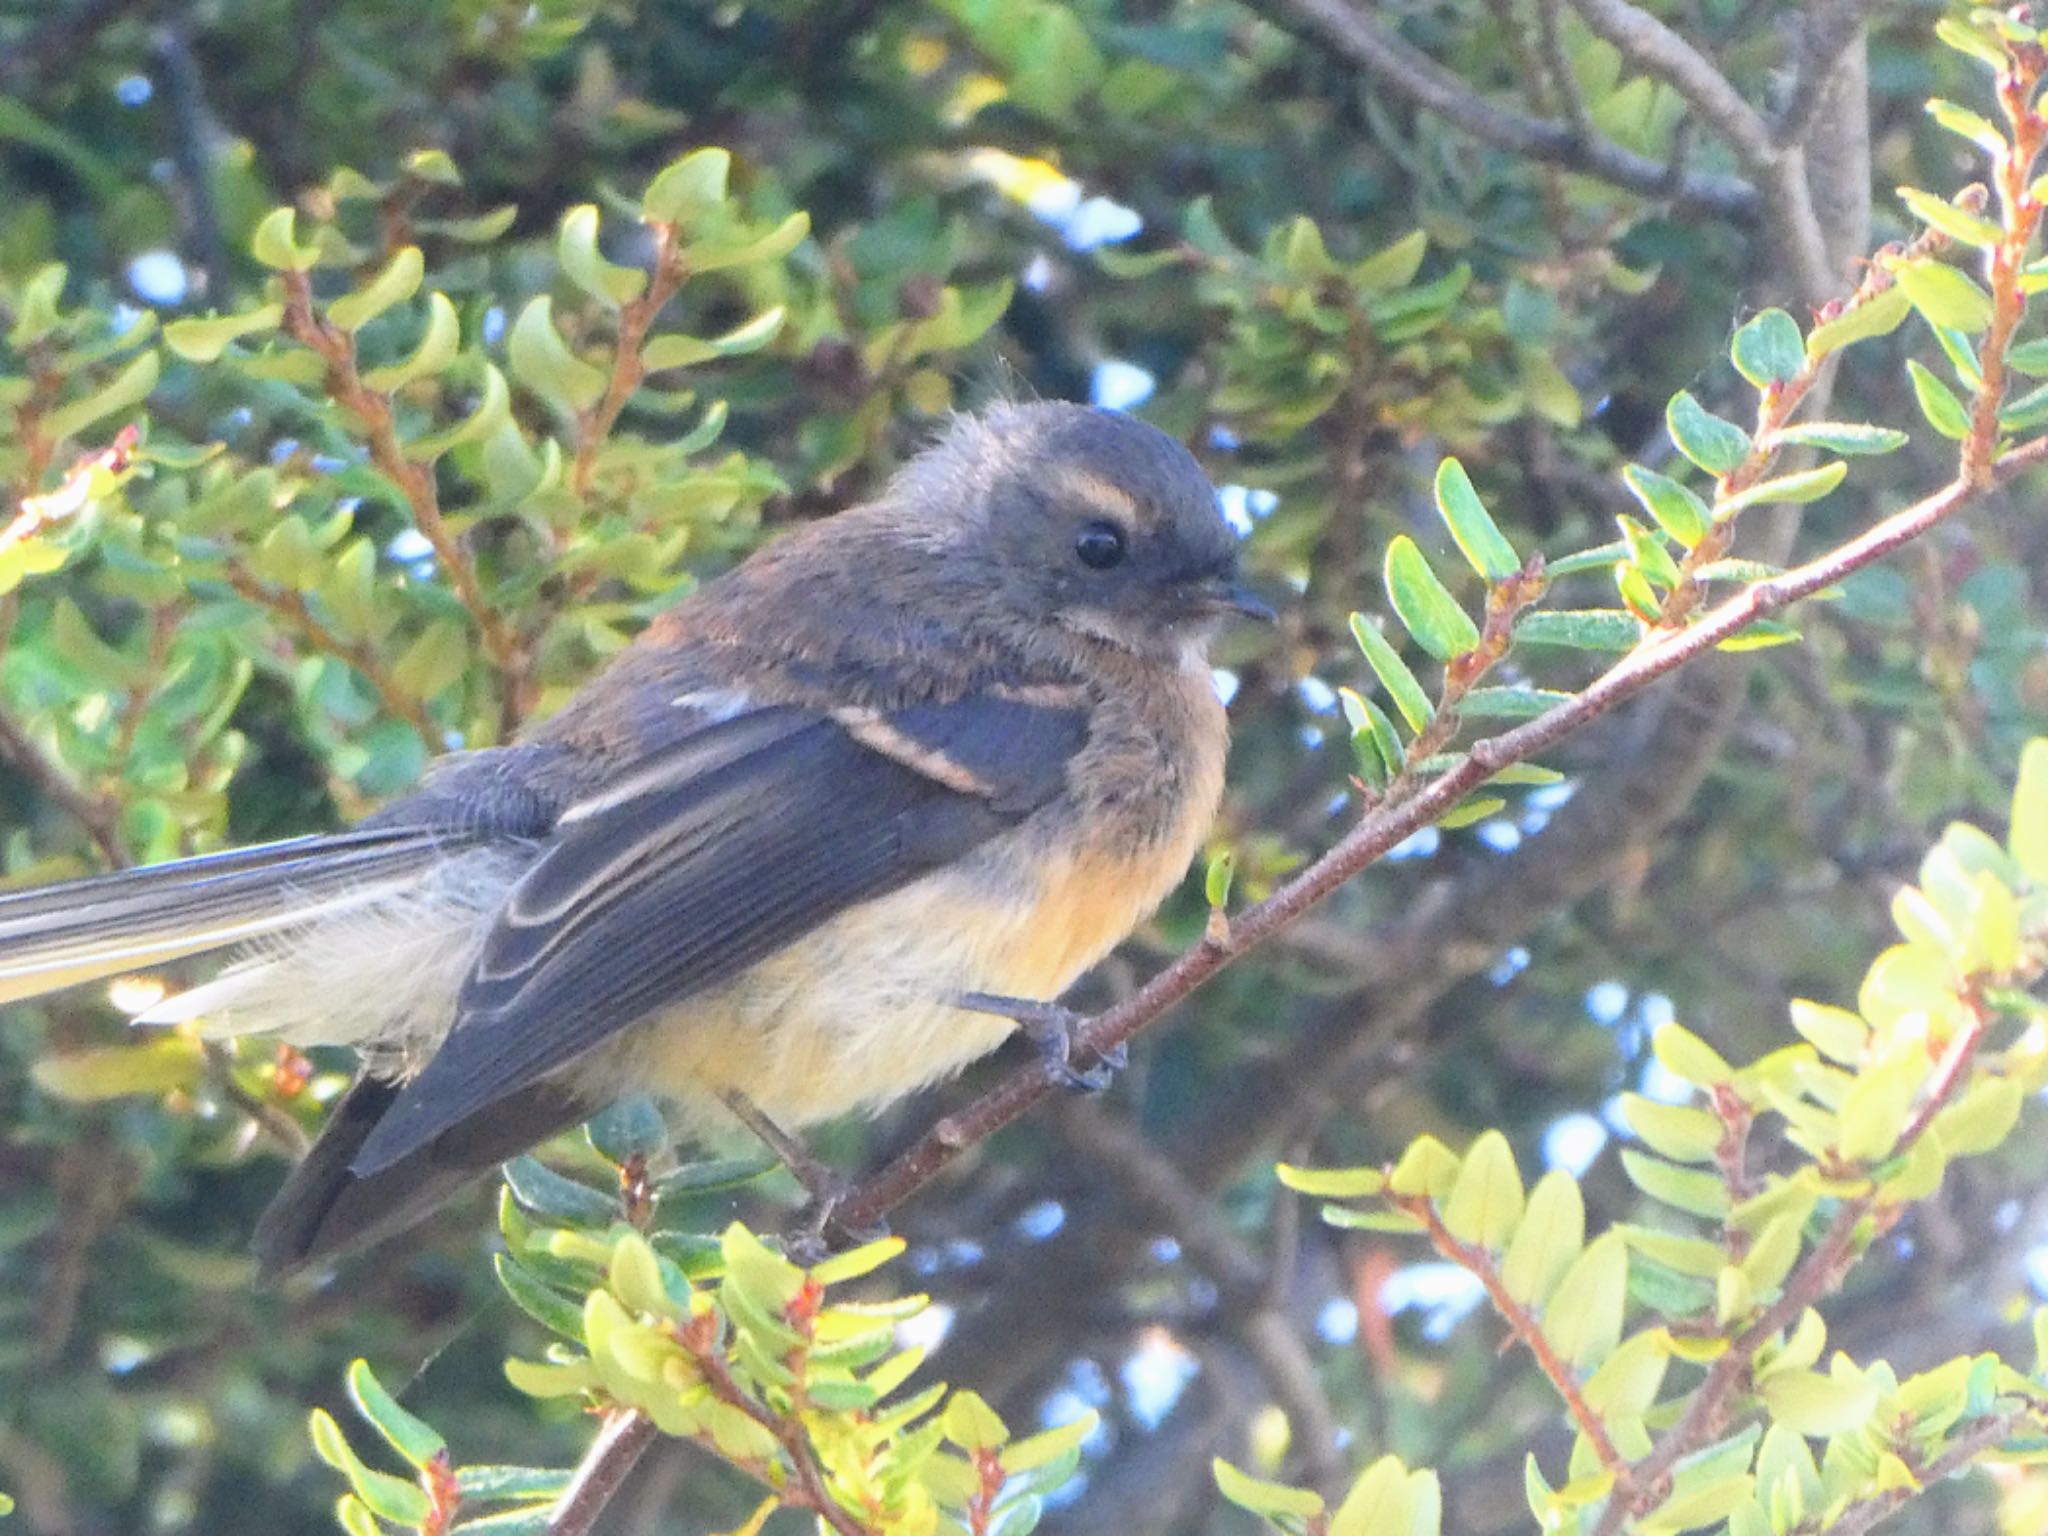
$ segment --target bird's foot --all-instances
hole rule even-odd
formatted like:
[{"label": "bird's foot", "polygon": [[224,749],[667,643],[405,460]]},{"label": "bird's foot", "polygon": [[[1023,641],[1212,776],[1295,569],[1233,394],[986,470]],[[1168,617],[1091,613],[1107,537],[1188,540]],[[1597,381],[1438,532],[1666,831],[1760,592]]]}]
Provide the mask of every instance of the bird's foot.
[{"label": "bird's foot", "polygon": [[856,1245],[889,1236],[886,1223],[851,1230],[838,1220],[838,1212],[854,1192],[854,1181],[812,1156],[800,1140],[782,1129],[744,1094],[734,1090],[723,1094],[724,1102],[734,1115],[771,1150],[804,1189],[808,1199],[784,1244],[792,1260],[807,1267],[824,1260],[836,1247],[828,1234],[835,1234]]},{"label": "bird's foot", "polygon": [[841,1220],[841,1210],[855,1192],[856,1182],[843,1174],[830,1174],[820,1187],[807,1186],[811,1196],[784,1240],[785,1251],[794,1262],[806,1267],[817,1265],[836,1251],[877,1241],[891,1236],[889,1225],[880,1219],[853,1227]]},{"label": "bird's foot", "polygon": [[1123,1044],[1097,1054],[1085,1067],[1076,1063],[1076,1035],[1088,1018],[1062,1004],[976,992],[963,994],[955,1000],[961,1008],[1011,1019],[1039,1052],[1047,1074],[1055,1084],[1084,1092],[1099,1092],[1108,1087],[1116,1072],[1126,1066],[1129,1056]]}]

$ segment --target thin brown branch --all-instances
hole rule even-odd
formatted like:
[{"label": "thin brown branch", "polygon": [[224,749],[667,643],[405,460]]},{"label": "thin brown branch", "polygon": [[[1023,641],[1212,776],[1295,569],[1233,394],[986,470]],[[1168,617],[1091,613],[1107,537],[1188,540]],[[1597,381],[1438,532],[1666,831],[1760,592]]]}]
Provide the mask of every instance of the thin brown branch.
[{"label": "thin brown branch", "polygon": [[1800,295],[1817,304],[1840,275],[1829,271],[1826,240],[1817,218],[1799,147],[1778,144],[1761,113],[1747,102],[1715,65],[1663,21],[1625,0],[1571,0],[1583,20],[1597,34],[1615,46],[1631,66],[1669,85],[1730,148],[1753,176],[1762,199],[1761,218],[1772,228]]},{"label": "thin brown branch", "polygon": [[587,497],[598,451],[609,436],[631,395],[648,372],[640,354],[652,322],[680,286],[683,274],[673,225],[654,224],[655,256],[644,292],[620,306],[612,368],[605,391],[598,404],[577,418],[577,441],[569,477],[570,489],[580,498]]},{"label": "thin brown branch", "polygon": [[[1372,811],[1332,849],[1268,898],[1233,919],[1225,936],[1207,936],[1119,1005],[1087,1021],[1075,1034],[1076,1055],[1084,1063],[1132,1039],[1237,958],[1279,933],[1407,838],[1433,823],[1500,770],[1538,754],[1744,630],[1902,548],[1977,500],[1982,490],[1960,478],[1814,560],[1745,588],[1714,607],[1687,629],[1650,637],[1571,700],[1516,728],[1474,743],[1458,761],[1408,798]],[[1034,1066],[1016,1072],[964,1108],[941,1119],[920,1139],[858,1188],[836,1215],[850,1231],[871,1225],[922,1187],[965,1151],[1035,1106],[1054,1089],[1047,1075]],[[1996,482],[2048,460],[2048,438],[2008,454],[1995,467]]]},{"label": "thin brown branch", "polygon": [[1772,137],[1784,147],[1803,145],[1819,120],[1836,70],[1857,40],[1872,7],[1872,0],[1819,0],[1808,8],[1802,31],[1794,82],[1782,112],[1772,127]]},{"label": "thin brown branch", "polygon": [[1828,1536],[1863,1536],[1918,1495],[1922,1490],[1967,1468],[1983,1453],[1995,1447],[2028,1425],[2033,1415],[2025,1408],[1984,1417],[1968,1428],[1952,1434],[1944,1451],[1923,1467],[1912,1468],[1919,1487],[1893,1489],[1850,1504],[1827,1524]]},{"label": "thin brown branch", "polygon": [[548,1523],[549,1536],[587,1536],[642,1456],[660,1436],[653,1422],[635,1411],[617,1410],[610,1414],[573,1473],[572,1478]]},{"label": "thin brown branch", "polygon": [[203,1041],[203,1051],[209,1079],[226,1099],[244,1114],[288,1156],[295,1162],[303,1159],[311,1143],[304,1130],[278,1105],[245,1089],[234,1077],[234,1061],[230,1049],[220,1040]]},{"label": "thin brown branch", "polygon": [[1571,1364],[1558,1356],[1535,1314],[1507,1291],[1493,1257],[1481,1247],[1464,1242],[1449,1231],[1429,1197],[1388,1194],[1387,1203],[1420,1222],[1436,1252],[1480,1281],[1493,1307],[1516,1338],[1530,1352],[1539,1369],[1564,1402],[1571,1417],[1606,1472],[1613,1476],[1618,1490],[1626,1483],[1629,1470],[1599,1413],[1587,1401]]},{"label": "thin brown branch", "polygon": [[[1561,25],[1563,0],[1536,0],[1537,47],[1554,93],[1572,130],[1583,142],[1592,142],[1598,134],[1572,62],[1565,48]],[[1674,152],[1673,165],[1679,164],[1679,156]]]},{"label": "thin brown branch", "polygon": [[[1736,1335],[1708,1369],[1681,1420],[1642,1459],[1624,1470],[1596,1529],[1596,1536],[1617,1536],[1630,1517],[1647,1512],[1668,1495],[1667,1481],[1680,1460],[1725,1433],[1738,1395],[1748,1381],[1757,1353],[1813,1306],[1839,1288],[1867,1242],[1863,1224],[1874,1215],[1882,1217],[1874,1185],[1862,1194],[1843,1200],[1818,1244],[1790,1274],[1778,1299]],[[1884,1160],[1908,1153],[1951,1098],[1990,1027],[1991,1016],[1973,997],[1970,1023],[1951,1041],[1928,1084],[1925,1095]]]},{"label": "thin brown branch", "polygon": [[1350,0],[1248,0],[1254,9],[1289,31],[1307,35],[1373,76],[1379,85],[1440,116],[1475,139],[1499,149],[1581,172],[1647,198],[1666,199],[1691,210],[1753,222],[1763,215],[1758,189],[1739,177],[1694,173],[1673,176],[1671,166],[1633,153],[1603,137],[1585,138],[1576,127],[1536,117],[1484,98],[1467,82],[1371,19],[1366,9]]},{"label": "thin brown branch", "polygon": [[323,359],[329,396],[357,419],[373,463],[405,498],[418,529],[434,550],[436,561],[477,627],[486,654],[500,677],[500,732],[508,738],[532,707],[535,688],[530,652],[505,618],[493,608],[483,591],[475,567],[442,513],[433,467],[409,459],[399,438],[390,396],[367,387],[358,371],[353,338],[329,324],[314,310],[309,277],[300,271],[279,274],[284,294],[283,330]]},{"label": "thin brown branch", "polygon": [[365,643],[345,641],[326,626],[300,592],[267,584],[237,564],[229,563],[223,579],[240,597],[286,621],[305,643],[349,666],[368,682],[386,711],[411,726],[423,741],[429,754],[440,754],[446,747],[445,735],[436,728],[422,701],[400,688],[372,647]]},{"label": "thin brown branch", "polygon": [[111,867],[122,868],[134,862],[120,828],[121,814],[119,804],[108,796],[94,794],[75,783],[66,770],[47,754],[12,717],[0,711],[0,755],[35,784],[37,788],[81,824]]},{"label": "thin brown branch", "polygon": [[1590,29],[1620,50],[1624,60],[1643,73],[1665,82],[1682,98],[1754,173],[1769,167],[1781,154],[1762,115],[1743,98],[1717,66],[1664,22],[1626,0],[1570,0]]}]

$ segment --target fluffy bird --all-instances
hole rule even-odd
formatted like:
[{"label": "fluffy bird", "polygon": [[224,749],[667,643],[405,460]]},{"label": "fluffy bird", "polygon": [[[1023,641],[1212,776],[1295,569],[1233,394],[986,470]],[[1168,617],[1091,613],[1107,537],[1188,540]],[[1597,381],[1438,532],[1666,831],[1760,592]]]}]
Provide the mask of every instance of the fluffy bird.
[{"label": "fluffy bird", "polygon": [[1177,442],[1135,419],[1071,405],[1036,402],[961,418],[870,502],[787,533],[665,613],[558,713],[510,745],[454,754],[434,764],[417,790],[348,831],[246,848],[0,897],[0,1002],[222,950],[226,969],[143,1018],[357,1049],[362,1071],[260,1222],[253,1247],[271,1276],[345,1253],[408,1226],[499,1163],[630,1092],[657,1092],[688,1130],[742,1105],[790,1129],[887,1104],[991,1051],[1015,1025],[962,999],[1053,999],[1130,932],[1182,877],[1219,804],[1227,731],[1205,650],[1228,615],[1264,611],[1237,583],[1237,544],[1197,463]]}]

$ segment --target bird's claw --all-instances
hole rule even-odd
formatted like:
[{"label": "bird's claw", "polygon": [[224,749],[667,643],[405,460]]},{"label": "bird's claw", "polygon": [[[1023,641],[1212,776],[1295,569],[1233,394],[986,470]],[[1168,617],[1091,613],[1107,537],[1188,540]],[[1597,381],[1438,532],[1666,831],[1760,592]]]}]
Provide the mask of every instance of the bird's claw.
[{"label": "bird's claw", "polygon": [[741,1092],[730,1091],[723,1095],[729,1110],[771,1150],[803,1188],[808,1198],[783,1246],[794,1261],[808,1267],[824,1260],[836,1247],[828,1234],[835,1234],[858,1246],[890,1235],[886,1224],[878,1221],[854,1229],[839,1219],[839,1211],[855,1192],[855,1181],[811,1156],[801,1142],[782,1129]]},{"label": "bird's claw", "polygon": [[859,1246],[891,1236],[886,1221],[876,1220],[853,1228],[839,1220],[839,1212],[855,1191],[855,1182],[844,1175],[832,1174],[813,1184],[806,1182],[809,1199],[783,1243],[790,1259],[807,1268],[818,1264],[843,1245]]},{"label": "bird's claw", "polygon": [[1094,1054],[1094,1060],[1084,1067],[1074,1061],[1076,1034],[1087,1018],[1059,1003],[967,992],[957,1000],[960,1007],[1011,1019],[1039,1052],[1046,1073],[1054,1084],[1077,1091],[1093,1093],[1105,1090],[1128,1062],[1128,1052],[1122,1043]]}]

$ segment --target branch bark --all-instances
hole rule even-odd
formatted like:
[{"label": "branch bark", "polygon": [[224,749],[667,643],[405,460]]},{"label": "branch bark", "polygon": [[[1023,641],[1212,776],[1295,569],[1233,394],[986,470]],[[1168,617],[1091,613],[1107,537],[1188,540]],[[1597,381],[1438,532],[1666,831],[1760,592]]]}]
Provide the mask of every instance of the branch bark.
[{"label": "branch bark", "polygon": [[1309,37],[1371,75],[1380,86],[1436,114],[1479,141],[1532,160],[1565,166],[1645,197],[1666,199],[1688,210],[1755,222],[1764,211],[1757,187],[1739,177],[1683,171],[1629,151],[1603,137],[1589,136],[1571,125],[1540,118],[1486,99],[1464,80],[1394,34],[1375,25],[1364,8],[1347,0],[1251,0],[1253,7],[1285,30]]}]

